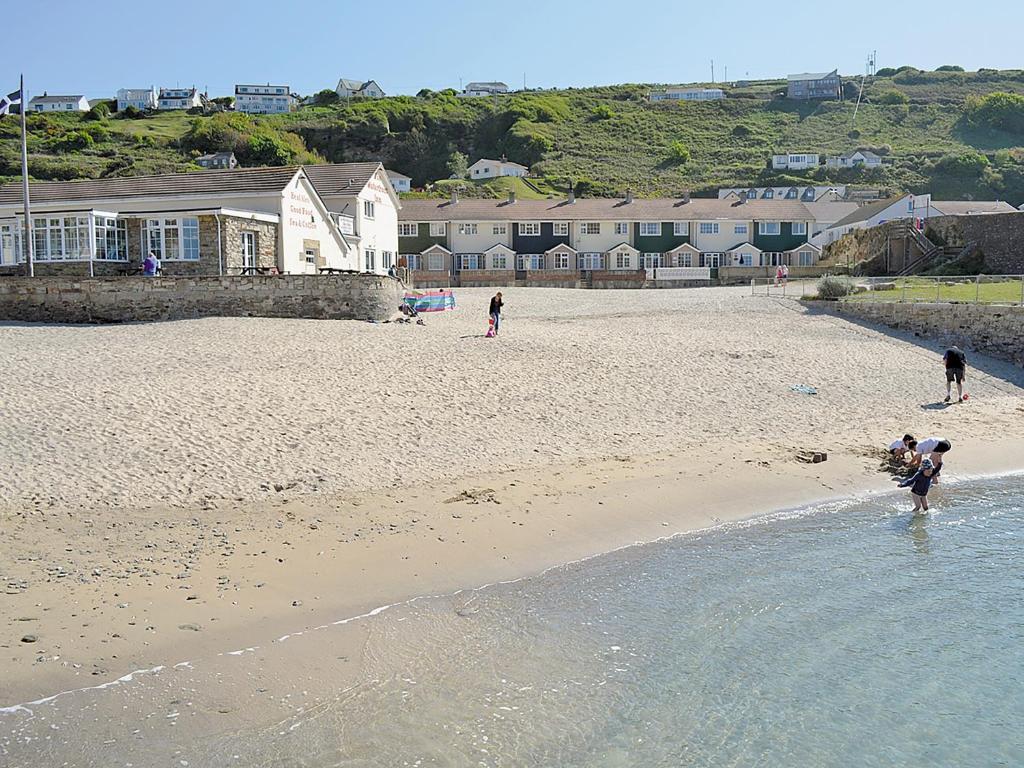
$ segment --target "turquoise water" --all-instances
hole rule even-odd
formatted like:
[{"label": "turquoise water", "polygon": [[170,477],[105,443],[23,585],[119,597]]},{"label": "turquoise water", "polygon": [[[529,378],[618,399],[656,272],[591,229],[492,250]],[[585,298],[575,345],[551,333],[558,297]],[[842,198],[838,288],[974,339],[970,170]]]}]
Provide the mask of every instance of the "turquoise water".
[{"label": "turquoise water", "polygon": [[[353,631],[352,624],[275,646],[266,654],[292,654],[299,683],[260,674],[282,659],[254,653],[158,672],[106,690],[82,692],[0,718],[4,765],[68,765],[468,766],[1024,766],[1024,478],[1017,477],[935,489],[933,515],[911,518],[904,494],[783,514],[770,519],[623,550],[512,584],[405,604],[359,622],[360,673],[343,683],[332,632]],[[218,721],[212,702],[274,696],[274,717],[244,709]]]}]

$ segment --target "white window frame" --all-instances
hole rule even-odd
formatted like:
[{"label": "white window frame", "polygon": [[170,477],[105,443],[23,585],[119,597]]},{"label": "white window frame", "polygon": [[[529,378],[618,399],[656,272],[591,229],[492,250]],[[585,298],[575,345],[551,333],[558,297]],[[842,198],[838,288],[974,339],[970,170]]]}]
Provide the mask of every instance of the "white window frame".
[{"label": "white window frame", "polygon": [[248,267],[255,267],[257,259],[256,252],[256,232],[251,230],[242,230],[240,234],[241,258],[241,265],[243,268]]},{"label": "white window frame", "polygon": [[739,235],[749,235],[749,229],[748,224],[744,223],[734,225],[734,234]]},{"label": "white window frame", "polygon": [[617,270],[628,270],[632,269],[632,254],[628,251],[620,250],[615,252],[615,262]]},{"label": "white window frame", "polygon": [[557,252],[553,254],[553,268],[556,270],[570,270],[570,254],[566,252]]},{"label": "white window frame", "polygon": [[418,235],[418,225],[415,223],[398,223],[398,237],[414,237]]},{"label": "white window frame", "polygon": [[654,236],[660,236],[662,232],[661,222],[639,222],[639,232],[640,236],[645,236],[649,237]]},{"label": "white window frame", "polygon": [[768,236],[776,236],[781,234],[781,223],[777,221],[758,221],[758,234]]},{"label": "white window frame", "polygon": [[[162,262],[169,261],[199,261],[201,257],[201,239],[199,233],[199,222],[197,217],[186,217],[176,218],[148,218],[143,220],[143,236],[145,252],[156,251],[157,258]],[[185,235],[186,229],[195,230],[195,248],[186,247],[186,240]],[[174,253],[168,253],[168,232],[175,230],[176,248]],[[154,235],[158,236],[158,245],[154,246]]]},{"label": "white window frame", "polygon": [[542,271],[545,267],[545,259],[544,254],[517,254],[517,267],[519,271]]},{"label": "white window frame", "polygon": [[684,252],[682,253],[677,253],[676,258],[677,266],[682,267],[692,267],[692,254],[688,252]]},{"label": "white window frame", "polygon": [[629,236],[629,222],[614,222],[614,234],[618,235]]},{"label": "white window frame", "polygon": [[[127,222],[123,219],[101,216],[95,216],[94,221],[95,234],[94,241],[93,259],[100,261],[117,261],[128,262],[127,241]],[[101,241],[103,245],[102,250],[100,246]]]},{"label": "white window frame", "polygon": [[478,235],[478,223],[458,223],[458,235]]},{"label": "white window frame", "polygon": [[569,223],[564,221],[562,221],[553,223],[553,236],[569,236]]},{"label": "white window frame", "polygon": [[601,271],[603,268],[603,254],[600,252],[586,252],[578,254],[578,266],[581,271]]},{"label": "white window frame", "polygon": [[654,268],[658,268],[662,266],[662,254],[659,252],[646,252],[641,254],[641,268],[645,269]]},{"label": "white window frame", "polygon": [[720,233],[719,222],[699,222],[699,233],[703,235],[716,235]]},{"label": "white window frame", "polygon": [[500,224],[494,224],[492,227],[492,234],[502,236],[507,235],[507,224],[502,223]]},{"label": "white window frame", "polygon": [[421,262],[421,254],[417,254],[403,254],[402,257],[405,258],[407,268],[411,271],[416,271],[420,270]]},{"label": "white window frame", "polygon": [[798,266],[813,266],[814,262],[814,253],[810,250],[802,250],[798,252]]},{"label": "white window frame", "polygon": [[427,271],[436,272],[440,272],[444,271],[444,255],[440,253],[427,253]]},{"label": "white window frame", "polygon": [[689,236],[689,221],[677,221],[673,223],[673,236]]},{"label": "white window frame", "polygon": [[791,233],[794,235],[807,235],[807,226],[806,222],[799,221],[795,221],[791,223]]},{"label": "white window frame", "polygon": [[363,213],[365,218],[371,219],[375,219],[375,204],[373,201],[365,200],[363,202]]},{"label": "white window frame", "polygon": [[541,235],[541,226],[539,222],[519,222],[519,236],[528,236],[532,237]]},{"label": "white window frame", "polygon": [[753,266],[753,253],[743,253],[741,252],[733,254],[733,259],[736,266],[744,266],[748,267]]},{"label": "white window frame", "polygon": [[364,254],[364,267],[366,272],[376,272],[376,253],[374,249],[365,249]]},{"label": "white window frame", "polygon": [[431,237],[442,237],[446,235],[446,222],[430,222],[430,231],[429,233]]},{"label": "white window frame", "polygon": [[477,271],[482,269],[481,264],[483,260],[483,254],[479,253],[461,253],[457,255],[460,271]]},{"label": "white window frame", "polygon": [[503,251],[496,251],[496,252],[489,254],[490,260],[490,268],[493,270],[507,270],[508,266],[507,253]]},{"label": "white window frame", "polygon": [[[580,236],[591,235],[600,235],[600,222],[580,222]],[[616,223],[616,228],[619,226]]]}]

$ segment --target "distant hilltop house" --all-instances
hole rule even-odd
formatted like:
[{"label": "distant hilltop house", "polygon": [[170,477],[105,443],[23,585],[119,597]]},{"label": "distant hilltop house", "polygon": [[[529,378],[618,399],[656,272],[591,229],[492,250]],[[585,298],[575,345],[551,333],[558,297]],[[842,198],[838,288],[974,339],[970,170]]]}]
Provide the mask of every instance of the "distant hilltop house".
[{"label": "distant hilltop house", "polygon": [[117,111],[122,111],[129,107],[142,111],[152,110],[156,108],[157,104],[157,93],[154,87],[140,89],[122,88],[117,91]]},{"label": "distant hilltop house", "polygon": [[838,156],[831,156],[826,158],[826,166],[830,168],[852,168],[859,167],[874,168],[882,166],[882,158],[872,152],[864,150],[857,150],[853,152]]},{"label": "distant hilltop house", "polygon": [[509,88],[504,82],[470,82],[459,95],[465,97],[481,97],[508,93]]},{"label": "distant hilltop house", "polygon": [[395,191],[398,193],[411,191],[411,177],[405,175],[392,170],[386,170],[387,175]]},{"label": "distant hilltop house", "polygon": [[196,164],[204,168],[211,169],[232,169],[238,166],[238,162],[233,152],[226,151],[203,155],[195,159]]},{"label": "distant hilltop house", "polygon": [[483,179],[507,176],[516,177],[524,177],[528,175],[529,169],[525,166],[504,160],[480,159],[471,165],[468,170],[471,179]]},{"label": "distant hilltop house", "polygon": [[190,88],[161,88],[157,100],[157,108],[161,110],[186,110],[202,106],[202,98],[195,87]]},{"label": "distant hilltop house", "polygon": [[293,103],[289,85],[273,85],[269,84],[263,85],[255,85],[239,84],[235,86],[235,110],[251,114],[267,114],[286,113],[292,111]]},{"label": "distant hilltop house", "polygon": [[787,97],[796,100],[809,100],[820,99],[825,100],[841,98],[842,82],[837,70],[826,73],[807,73],[788,75]]},{"label": "distant hilltop house", "polygon": [[773,154],[771,162],[773,170],[802,170],[819,167],[820,163],[820,156],[816,153],[805,153],[798,153]]},{"label": "distant hilltop house", "polygon": [[337,83],[336,92],[340,98],[362,97],[367,98],[381,98],[385,96],[385,92],[374,80],[360,81],[341,78]]},{"label": "distant hilltop house", "polygon": [[668,88],[660,91],[652,91],[649,96],[650,101],[708,101],[726,99],[726,94],[722,89],[716,88]]},{"label": "distant hilltop house", "polygon": [[718,199],[737,199],[745,196],[748,200],[763,199],[799,200],[804,203],[817,202],[829,202],[841,200],[846,196],[846,187],[841,185],[815,186],[795,186],[728,188],[718,189]]},{"label": "distant hilltop house", "polygon": [[29,101],[29,110],[37,112],[59,111],[63,112],[72,111],[87,112],[90,108],[89,103],[84,95],[61,95],[51,96],[44,92],[43,96],[36,96]]}]

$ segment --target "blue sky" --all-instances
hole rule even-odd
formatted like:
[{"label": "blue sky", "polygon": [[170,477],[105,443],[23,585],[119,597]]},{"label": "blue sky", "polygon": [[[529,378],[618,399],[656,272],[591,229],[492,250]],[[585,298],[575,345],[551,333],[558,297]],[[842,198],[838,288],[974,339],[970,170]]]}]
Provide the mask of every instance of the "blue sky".
[{"label": "blue sky", "polygon": [[672,83],[710,80],[712,58],[717,79],[757,78],[837,68],[844,74],[861,74],[869,51],[877,50],[878,66],[958,64],[967,67],[1024,68],[1020,37],[1024,22],[1024,2],[987,2],[978,13],[966,13],[963,2],[932,0],[926,3],[866,0],[855,5],[828,2],[733,0],[693,3],[686,0],[529,0],[365,1],[335,0],[216,2],[192,0],[155,4],[117,0],[11,2],[3,13],[7,34],[0,56],[9,86],[16,86],[19,69],[24,69],[29,93],[83,93],[91,98],[113,95],[118,87],[193,85],[217,95],[229,94],[235,82],[284,82],[303,95],[335,85],[338,77],[376,79],[389,94],[459,86],[460,80],[501,80],[513,86],[556,87],[628,83]]}]

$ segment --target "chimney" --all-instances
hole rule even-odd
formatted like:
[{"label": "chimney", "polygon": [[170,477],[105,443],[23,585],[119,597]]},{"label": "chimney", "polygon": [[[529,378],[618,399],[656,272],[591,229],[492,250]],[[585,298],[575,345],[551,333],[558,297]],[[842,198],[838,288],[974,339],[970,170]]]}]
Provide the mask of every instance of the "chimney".
[{"label": "chimney", "polygon": [[458,189],[453,187],[451,194],[451,199],[450,203],[453,205],[457,204],[459,201]]},{"label": "chimney", "polygon": [[568,196],[567,200],[569,204],[574,204],[576,200],[573,182],[571,180],[569,183]]},{"label": "chimney", "polygon": [[627,189],[625,197],[625,204],[629,204],[633,202],[633,195],[631,190]]},{"label": "chimney", "polygon": [[510,190],[508,194],[508,204],[514,204],[516,201],[516,193],[514,190]]}]

